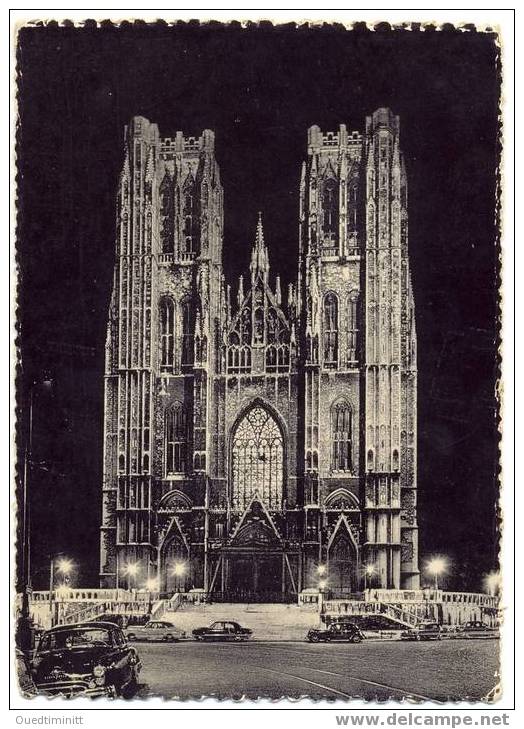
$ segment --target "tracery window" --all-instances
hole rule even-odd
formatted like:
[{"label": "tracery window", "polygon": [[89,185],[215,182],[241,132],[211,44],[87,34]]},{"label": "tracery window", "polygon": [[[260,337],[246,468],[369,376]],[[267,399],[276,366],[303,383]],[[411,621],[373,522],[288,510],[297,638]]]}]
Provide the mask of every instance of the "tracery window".
[{"label": "tracery window", "polygon": [[194,201],[193,194],[193,179],[191,173],[189,173],[184,184],[183,191],[184,198],[183,205],[183,253],[188,254],[194,252],[193,229]]},{"label": "tracery window", "polygon": [[174,361],[174,319],[175,315],[174,308],[174,303],[171,298],[166,297],[161,300],[160,305],[160,366],[161,370],[172,370]]},{"label": "tracery window", "polygon": [[336,178],[330,178],[323,184],[323,223],[322,228],[325,247],[335,249],[338,241],[338,231],[339,187]]},{"label": "tracery window", "polygon": [[282,509],[283,487],[283,438],[279,425],[267,410],[261,406],[254,406],[239,422],[233,435],[232,446],[232,494],[231,499],[233,508],[244,509],[256,492],[269,509],[278,510]]},{"label": "tracery window", "polygon": [[161,228],[160,232],[162,252],[166,254],[173,253],[174,227],[174,208],[173,187],[171,179],[167,171],[159,188],[160,206],[160,214]]},{"label": "tracery window", "polygon": [[348,403],[343,401],[335,404],[332,410],[332,441],[333,445],[332,468],[335,471],[352,471],[352,412]]},{"label": "tracery window", "polygon": [[328,368],[336,368],[338,361],[338,302],[335,293],[328,293],[324,300],[324,366]]},{"label": "tracery window", "polygon": [[165,475],[167,476],[175,474],[184,473],[186,469],[187,455],[187,419],[185,409],[181,402],[176,402],[165,411]]}]

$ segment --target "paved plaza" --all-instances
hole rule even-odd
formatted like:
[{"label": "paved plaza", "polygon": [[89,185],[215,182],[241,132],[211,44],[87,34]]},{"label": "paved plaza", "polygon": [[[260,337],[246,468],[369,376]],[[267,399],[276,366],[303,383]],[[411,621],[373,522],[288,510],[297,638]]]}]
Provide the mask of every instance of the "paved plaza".
[{"label": "paved plaza", "polygon": [[346,700],[357,697],[369,700],[443,701],[465,699],[480,701],[492,693],[497,683],[499,640],[461,640],[420,643],[388,642],[365,642],[361,644],[313,644],[294,642],[254,642],[232,644],[220,643],[202,644],[191,641],[171,644],[137,644],[143,665],[139,697],[160,696],[167,698],[195,698],[205,696],[233,699],[267,697],[275,699],[284,696],[296,698],[307,696],[316,699]]}]

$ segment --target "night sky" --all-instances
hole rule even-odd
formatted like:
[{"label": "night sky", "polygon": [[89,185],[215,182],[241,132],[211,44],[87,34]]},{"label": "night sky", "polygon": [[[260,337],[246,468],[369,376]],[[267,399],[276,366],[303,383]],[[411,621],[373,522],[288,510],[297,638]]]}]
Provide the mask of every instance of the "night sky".
[{"label": "night sky", "polygon": [[252,27],[209,25],[94,27],[38,27],[22,29],[19,37],[18,226],[18,309],[20,364],[18,372],[20,464],[27,432],[29,383],[52,377],[52,388],[34,387],[33,445],[30,472],[33,583],[38,588],[47,585],[49,555],[64,552],[76,561],[76,585],[97,585],[101,499],[104,340],[114,257],[115,195],[123,154],[124,125],[137,113],[157,122],[163,136],[213,129],[225,196],[224,266],[229,283],[248,267],[258,210],[262,210],[273,275],[280,272],[285,284],[295,276],[298,245],[298,191],[300,164],[306,153],[306,129],[313,124],[332,131],[345,122],[350,130],[364,130],[365,116],[386,105],[399,115],[409,186],[410,253],[417,318],[419,370],[418,470],[421,565],[433,554],[446,554],[452,563],[446,582],[449,588],[479,589],[484,574],[497,567],[497,407],[494,392],[497,369],[497,274],[496,191],[498,154],[498,58],[494,35],[452,30],[400,31],[332,28]]}]

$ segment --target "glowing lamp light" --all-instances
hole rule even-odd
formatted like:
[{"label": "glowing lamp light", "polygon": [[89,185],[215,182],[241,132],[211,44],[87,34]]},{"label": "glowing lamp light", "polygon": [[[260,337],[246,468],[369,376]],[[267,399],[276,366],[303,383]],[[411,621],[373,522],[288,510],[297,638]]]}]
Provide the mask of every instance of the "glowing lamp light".
[{"label": "glowing lamp light", "polygon": [[429,574],[433,575],[435,582],[434,589],[438,589],[438,577],[446,572],[448,568],[447,560],[443,557],[434,557],[428,562],[426,567]]},{"label": "glowing lamp light", "polygon": [[175,563],[172,570],[173,575],[177,576],[179,577],[184,575],[186,571],[186,565],[183,563]]},{"label": "glowing lamp light", "polygon": [[57,571],[65,575],[67,575],[72,571],[73,565],[72,561],[68,559],[64,558],[59,560],[56,567]]},{"label": "glowing lamp light", "polygon": [[128,563],[125,569],[126,574],[130,576],[136,576],[139,570],[139,564],[137,563]]},{"label": "glowing lamp light", "polygon": [[317,566],[317,572],[319,576],[325,575],[327,569],[325,565],[321,564]]},{"label": "glowing lamp light", "polygon": [[319,583],[319,590],[321,591],[325,590],[327,583],[327,581],[325,580],[321,580]]},{"label": "glowing lamp light", "polygon": [[490,572],[484,579],[484,586],[486,591],[489,595],[494,596],[498,593],[501,587],[501,574],[497,572]]},{"label": "glowing lamp light", "polygon": [[158,589],[158,580],[156,579],[149,579],[146,583],[146,589],[151,592],[159,590]]},{"label": "glowing lamp light", "polygon": [[60,584],[56,589],[57,596],[61,599],[63,599],[68,595],[69,591],[69,586],[66,584]]},{"label": "glowing lamp light", "polygon": [[375,565],[371,564],[367,564],[365,567],[365,572],[367,576],[371,576],[375,574],[376,570]]}]

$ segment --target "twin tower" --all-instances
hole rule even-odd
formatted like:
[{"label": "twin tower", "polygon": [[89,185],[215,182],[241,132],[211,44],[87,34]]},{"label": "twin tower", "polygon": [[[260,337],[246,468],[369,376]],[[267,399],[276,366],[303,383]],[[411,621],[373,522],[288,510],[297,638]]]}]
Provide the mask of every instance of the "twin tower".
[{"label": "twin tower", "polygon": [[417,373],[415,319],[409,264],[406,172],[399,144],[399,118],[381,108],[366,120],[365,132],[309,130],[300,184],[299,224],[295,280],[284,293],[278,276],[270,276],[270,257],[261,219],[253,221],[250,269],[231,287],[223,272],[223,191],[214,154],[215,134],[206,129],[200,137],[161,138],[157,125],[135,116],[125,131],[125,157],[118,188],[116,255],[106,343],[103,509],[100,576],[102,586],[139,589],[147,583],[164,593],[196,590],[217,600],[274,602],[294,601],[303,590],[323,588],[334,597],[348,597],[367,588],[419,588],[416,480]]}]

